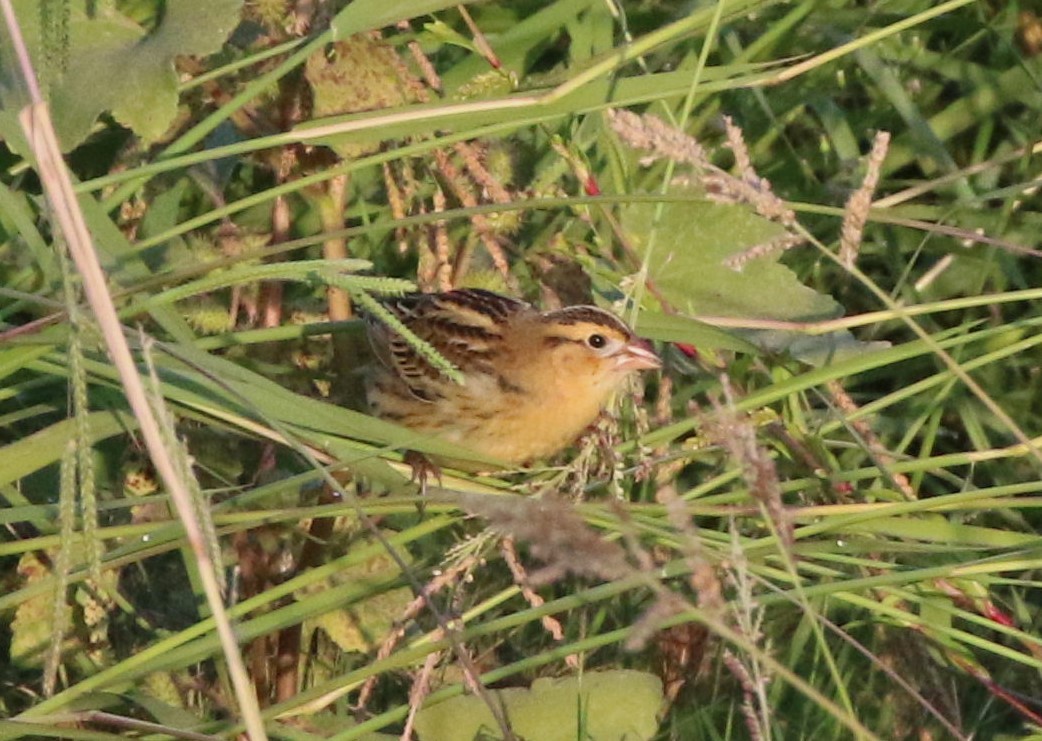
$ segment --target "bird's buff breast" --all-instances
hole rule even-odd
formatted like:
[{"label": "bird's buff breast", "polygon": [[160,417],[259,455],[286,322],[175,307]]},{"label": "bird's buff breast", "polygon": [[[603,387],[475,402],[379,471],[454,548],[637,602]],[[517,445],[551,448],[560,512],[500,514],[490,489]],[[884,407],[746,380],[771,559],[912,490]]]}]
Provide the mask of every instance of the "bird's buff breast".
[{"label": "bird's buff breast", "polygon": [[492,377],[470,377],[464,385],[455,386],[436,402],[425,405],[426,410],[400,422],[419,431],[427,431],[482,455],[513,464],[521,464],[552,455],[573,442],[598,415],[603,399],[577,396],[554,385],[536,392],[526,389],[506,390]]}]

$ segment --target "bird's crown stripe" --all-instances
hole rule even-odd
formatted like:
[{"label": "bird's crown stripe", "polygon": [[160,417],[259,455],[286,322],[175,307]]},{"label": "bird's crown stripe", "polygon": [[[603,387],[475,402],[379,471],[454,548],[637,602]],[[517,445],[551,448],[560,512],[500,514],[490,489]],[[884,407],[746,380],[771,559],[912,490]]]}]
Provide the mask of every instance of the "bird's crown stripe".
[{"label": "bird's crown stripe", "polygon": [[541,315],[544,322],[560,324],[575,324],[584,322],[613,329],[629,336],[632,332],[624,322],[611,313],[595,307],[585,306],[576,306],[562,309]]}]

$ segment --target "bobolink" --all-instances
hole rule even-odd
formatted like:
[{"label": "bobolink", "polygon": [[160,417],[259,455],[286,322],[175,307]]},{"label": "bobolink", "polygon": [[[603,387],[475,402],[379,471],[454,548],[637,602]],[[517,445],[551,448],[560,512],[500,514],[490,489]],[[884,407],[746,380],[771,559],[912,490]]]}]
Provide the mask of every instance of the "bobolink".
[{"label": "bobolink", "polygon": [[386,307],[412,332],[433,346],[462,373],[464,383],[455,383],[415,351],[397,332],[373,318],[368,323],[371,343],[378,358],[366,391],[373,414],[423,433],[429,433],[505,463],[520,464],[552,455],[573,442],[594,421],[614,390],[634,371],[661,367],[659,357],[618,317],[594,306],[577,306],[541,313],[530,304],[483,290],[469,289],[429,294],[412,294],[386,302]]}]

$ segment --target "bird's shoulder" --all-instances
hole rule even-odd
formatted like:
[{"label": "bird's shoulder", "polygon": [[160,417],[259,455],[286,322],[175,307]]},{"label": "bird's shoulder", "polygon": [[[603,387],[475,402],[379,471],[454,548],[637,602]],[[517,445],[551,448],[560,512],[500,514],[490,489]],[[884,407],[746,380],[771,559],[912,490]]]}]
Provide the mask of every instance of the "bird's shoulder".
[{"label": "bird's shoulder", "polygon": [[[385,308],[412,333],[429,344],[466,376],[473,374],[495,374],[495,360],[503,353],[503,347],[518,319],[537,314],[533,307],[525,302],[480,289],[460,289],[441,293],[409,294],[384,301]],[[443,373],[420,353],[398,332],[386,324],[370,318],[369,333],[375,351],[382,364],[396,374],[418,398],[426,399],[432,395],[432,385],[444,382]]]}]

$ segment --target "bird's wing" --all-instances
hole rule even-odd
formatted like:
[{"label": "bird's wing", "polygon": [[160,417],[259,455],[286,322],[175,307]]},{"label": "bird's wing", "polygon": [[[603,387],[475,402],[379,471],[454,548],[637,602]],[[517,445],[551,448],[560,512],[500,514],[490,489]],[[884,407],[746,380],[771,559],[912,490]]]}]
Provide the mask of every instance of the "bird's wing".
[{"label": "bird's wing", "polygon": [[[385,302],[385,307],[415,335],[428,343],[463,374],[495,373],[492,362],[512,320],[520,313],[534,311],[529,304],[480,289],[462,289],[443,293],[411,294]],[[385,323],[370,319],[369,335],[376,354],[385,367],[394,373],[417,399],[433,401],[446,382],[444,374],[401,335]]]}]

